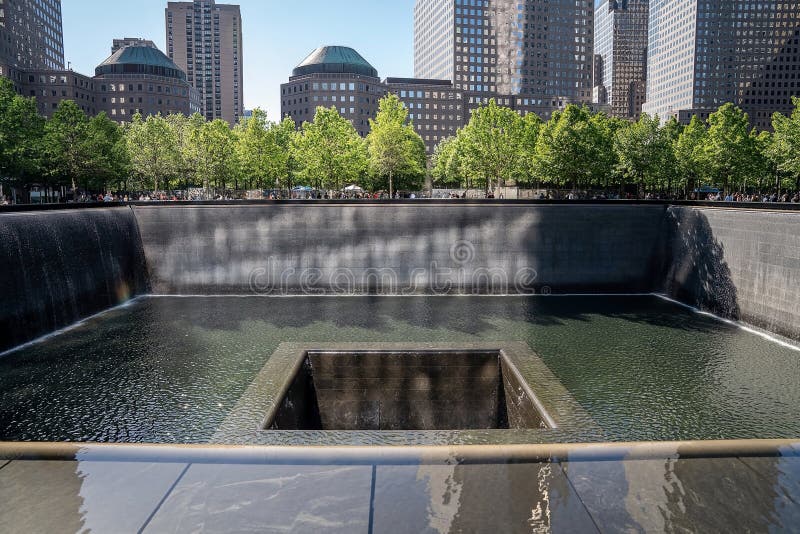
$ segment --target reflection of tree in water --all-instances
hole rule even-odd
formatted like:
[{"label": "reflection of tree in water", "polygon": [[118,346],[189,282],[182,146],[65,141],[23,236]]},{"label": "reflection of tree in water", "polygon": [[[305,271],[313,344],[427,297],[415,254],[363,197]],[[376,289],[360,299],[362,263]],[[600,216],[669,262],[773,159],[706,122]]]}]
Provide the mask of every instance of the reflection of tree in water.
[{"label": "reflection of tree in water", "polygon": [[665,289],[667,294],[682,301],[723,317],[738,319],[740,315],[736,288],[731,276],[731,272],[724,258],[724,247],[715,238],[708,219],[702,211],[685,208],[672,208],[667,212],[670,219],[671,262],[668,270]]}]

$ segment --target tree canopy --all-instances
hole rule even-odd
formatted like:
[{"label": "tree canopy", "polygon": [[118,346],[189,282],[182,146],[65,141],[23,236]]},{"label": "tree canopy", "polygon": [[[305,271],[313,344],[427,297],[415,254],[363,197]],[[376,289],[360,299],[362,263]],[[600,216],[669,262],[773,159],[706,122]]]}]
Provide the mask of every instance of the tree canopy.
[{"label": "tree canopy", "polygon": [[76,196],[79,191],[161,191],[202,186],[208,193],[242,189],[290,189],[297,184],[330,191],[355,183],[370,191],[420,190],[428,174],[437,186],[452,188],[483,188],[487,191],[507,185],[581,189],[616,189],[630,192],[686,195],[704,185],[715,186],[729,193],[800,190],[800,98],[793,98],[795,107],[791,115],[773,114],[773,132],[752,131],[747,114],[732,104],[723,105],[705,121],[695,116],[685,127],[673,118],[665,122],[644,113],[636,122],[628,122],[570,104],[544,121],[533,112],[522,116],[492,100],[472,111],[469,122],[453,136],[442,140],[427,161],[423,139],[417,134],[402,101],[393,94],[382,99],[366,140],[361,138],[350,121],[333,108],[318,108],[313,120],[298,127],[289,117],[275,123],[260,108],[233,128],[223,121],[207,121],[202,115],[136,116],[121,126],[102,113],[90,119],[73,101],[63,100],[48,120],[38,114],[35,99],[18,95],[10,81],[0,77],[0,186],[24,190],[35,186]]},{"label": "tree canopy", "polygon": [[[371,130],[366,140],[368,149],[369,165],[373,177],[378,179],[372,181],[372,189],[387,189],[391,198],[394,194],[396,177],[406,178],[400,187],[411,189],[421,189],[426,167],[424,141],[415,131],[409,120],[408,110],[396,95],[392,94],[380,101],[376,120],[370,120]],[[387,184],[383,179],[389,179]]]},{"label": "tree canopy", "polygon": [[338,110],[334,107],[328,108],[318,107],[313,122],[304,122],[299,133],[295,136],[293,145],[299,169],[298,175],[309,185],[318,189],[340,190],[349,183],[359,183],[367,168],[367,151],[363,140],[349,121],[339,115]]}]

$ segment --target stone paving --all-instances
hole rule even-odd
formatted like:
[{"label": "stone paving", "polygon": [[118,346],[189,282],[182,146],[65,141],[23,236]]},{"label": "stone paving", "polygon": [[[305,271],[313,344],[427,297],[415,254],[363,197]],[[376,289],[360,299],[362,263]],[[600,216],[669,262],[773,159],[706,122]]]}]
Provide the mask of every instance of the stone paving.
[{"label": "stone paving", "polygon": [[800,457],[719,457],[692,459],[643,459],[619,461],[568,461],[559,463],[387,465],[383,464],[289,465],[251,461],[214,461],[211,455],[206,463],[131,461],[59,461],[15,460],[0,466],[0,530],[6,532],[349,532],[607,532],[634,531],[729,532],[800,531]]}]

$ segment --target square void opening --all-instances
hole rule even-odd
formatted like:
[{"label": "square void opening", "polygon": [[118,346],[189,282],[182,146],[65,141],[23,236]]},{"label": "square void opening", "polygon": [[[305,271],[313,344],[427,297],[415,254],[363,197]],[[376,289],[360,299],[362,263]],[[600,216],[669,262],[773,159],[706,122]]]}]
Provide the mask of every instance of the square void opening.
[{"label": "square void opening", "polygon": [[286,390],[265,422],[265,428],[273,430],[336,430],[351,431],[519,429],[550,428],[549,417],[540,410],[532,392],[510,360],[499,351],[475,350],[453,351],[308,351],[292,377],[288,377]]}]

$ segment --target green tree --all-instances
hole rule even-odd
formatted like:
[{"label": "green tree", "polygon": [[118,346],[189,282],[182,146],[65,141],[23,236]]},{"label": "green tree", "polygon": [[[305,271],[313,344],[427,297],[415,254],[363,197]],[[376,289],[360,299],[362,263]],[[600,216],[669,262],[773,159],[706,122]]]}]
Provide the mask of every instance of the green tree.
[{"label": "green tree", "polygon": [[755,155],[755,145],[750,133],[749,117],[739,108],[729,102],[710,115],[708,121],[709,127],[704,152],[707,168],[715,184],[722,187],[725,192],[730,192],[731,184],[747,184],[750,162]]},{"label": "green tree", "polygon": [[296,125],[292,119],[288,118],[280,123],[275,123],[268,121],[266,113],[260,109],[255,109],[252,118],[244,119],[235,129],[237,138],[236,151],[241,167],[244,179],[251,185],[255,183],[259,189],[268,185],[278,188],[289,184],[289,178],[293,161],[292,146],[292,139],[296,131]]},{"label": "green tree", "polygon": [[[671,145],[665,131],[661,126],[660,119],[656,116],[651,117],[647,113],[643,113],[638,121],[616,132],[615,147],[622,169],[637,180],[642,192],[665,185],[663,179],[669,182],[669,173],[674,164],[671,160],[673,155]],[[670,184],[666,183],[668,190]]]},{"label": "green tree", "polygon": [[267,113],[258,108],[253,111],[252,117],[242,119],[240,123],[236,125],[234,131],[236,135],[236,153],[241,166],[242,176],[250,189],[254,183],[259,188],[264,188],[264,182],[271,167],[271,160],[274,156],[275,150],[269,132],[271,125],[267,119]]},{"label": "green tree", "polygon": [[124,141],[122,129],[103,112],[88,121],[86,142],[89,157],[84,173],[89,185],[94,189],[107,190],[111,184],[121,185],[126,189],[125,179],[129,170],[129,162],[127,150]]},{"label": "green tree", "polygon": [[367,152],[363,141],[349,121],[341,117],[335,107],[328,108],[318,107],[313,122],[305,122],[295,139],[294,146],[297,161],[300,167],[299,175],[311,185],[319,189],[323,188],[340,190],[347,183],[358,183],[367,167]]},{"label": "green tree", "polygon": [[451,136],[440,141],[435,148],[432,158],[432,167],[431,172],[434,184],[446,187],[458,187],[466,183],[466,175],[462,172],[459,160],[460,141],[458,136]]},{"label": "green tree", "polygon": [[167,123],[171,131],[171,136],[174,140],[175,144],[175,166],[174,173],[178,180],[178,184],[187,189],[190,184],[196,184],[197,179],[196,175],[197,163],[194,159],[192,142],[193,132],[197,131],[204,125],[206,121],[204,117],[197,112],[188,117],[182,114],[172,114],[165,117]]},{"label": "green tree", "polygon": [[89,140],[89,120],[83,111],[71,100],[62,100],[53,115],[45,124],[45,148],[50,176],[58,182],[69,183],[74,194],[82,177],[86,176],[87,169],[91,167],[93,157],[91,144]]},{"label": "green tree", "polygon": [[525,170],[523,164],[525,155],[522,148],[525,134],[525,123],[520,115],[509,108],[498,106],[493,98],[487,105],[474,110],[468,124],[458,134],[461,138],[464,165],[468,173],[483,178],[487,192],[496,187],[500,187],[523,176]]},{"label": "green tree", "polygon": [[139,177],[144,187],[151,187],[154,192],[160,191],[162,184],[168,189],[170,178],[177,174],[180,163],[180,155],[176,137],[175,130],[165,118],[160,115],[149,116],[145,119],[137,113],[126,130],[126,142],[130,159],[132,172]]},{"label": "green tree", "polygon": [[521,140],[521,165],[522,173],[518,181],[520,184],[530,184],[538,175],[536,171],[536,146],[543,124],[541,118],[534,113],[527,113],[523,118],[523,132]]},{"label": "green tree", "polygon": [[190,146],[189,151],[193,161],[197,162],[196,173],[197,178],[202,181],[203,186],[206,191],[212,186],[220,190],[224,193],[231,179],[235,178],[238,163],[235,151],[235,136],[228,123],[220,119],[204,123],[200,128],[193,130],[190,135]]},{"label": "green tree", "polygon": [[688,197],[688,190],[697,188],[708,174],[706,163],[705,150],[708,132],[706,126],[697,116],[693,116],[688,126],[684,128],[673,144],[674,159],[685,191]]},{"label": "green tree", "polygon": [[298,166],[295,149],[295,139],[298,134],[296,124],[291,117],[287,117],[282,121],[272,126],[269,132],[276,151],[275,156],[271,160],[271,167],[267,176],[274,181],[277,187],[292,188],[292,178],[298,169]]},{"label": "green tree", "polygon": [[622,129],[627,127],[631,124],[623,119],[615,118],[610,118],[604,113],[596,113],[591,115],[590,121],[591,145],[595,160],[589,169],[589,183],[594,186],[608,188],[615,171],[619,166],[619,158],[613,146],[618,132]]},{"label": "green tree", "polygon": [[24,187],[40,177],[42,169],[44,127],[45,121],[37,112],[35,99],[22,97],[17,95],[10,80],[0,77],[0,184],[7,184],[13,187]]},{"label": "green tree", "polygon": [[569,185],[574,189],[602,183],[613,173],[614,164],[612,130],[609,122],[604,116],[593,117],[588,108],[569,105],[562,111],[555,112],[550,120],[542,127],[537,144],[535,163],[537,176],[544,182],[559,186]]},{"label": "green tree", "polygon": [[368,151],[370,169],[376,177],[388,178],[388,189],[390,197],[394,196],[395,176],[402,176],[413,185],[419,186],[425,174],[425,145],[421,138],[414,130],[408,118],[408,111],[405,106],[395,94],[390,94],[380,100],[376,119],[370,119],[370,132],[366,140]]},{"label": "green tree", "polygon": [[774,131],[774,140],[767,149],[767,153],[775,164],[779,172],[789,176],[795,189],[800,190],[800,98],[793,96],[794,109],[788,117],[779,113],[775,113],[772,118],[772,124]]},{"label": "green tree", "polygon": [[[773,134],[767,131],[758,132],[755,128],[750,133],[752,142],[754,146],[753,156],[748,165],[748,176],[755,181],[754,185],[759,193],[763,191],[767,185],[772,185],[784,175],[778,169],[777,163],[772,156],[772,150],[774,143],[774,138]],[[743,184],[740,191],[744,192],[747,190],[746,184]],[[780,183],[778,183],[778,189],[780,189]]]}]

